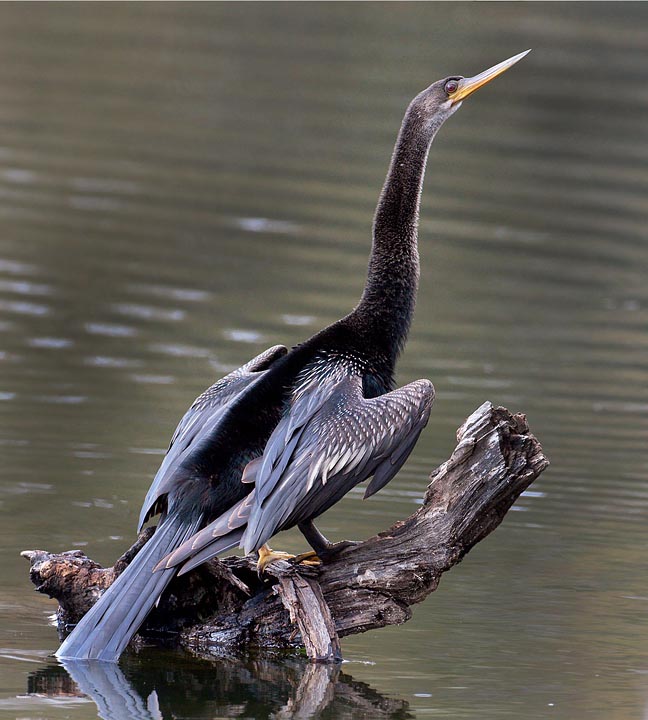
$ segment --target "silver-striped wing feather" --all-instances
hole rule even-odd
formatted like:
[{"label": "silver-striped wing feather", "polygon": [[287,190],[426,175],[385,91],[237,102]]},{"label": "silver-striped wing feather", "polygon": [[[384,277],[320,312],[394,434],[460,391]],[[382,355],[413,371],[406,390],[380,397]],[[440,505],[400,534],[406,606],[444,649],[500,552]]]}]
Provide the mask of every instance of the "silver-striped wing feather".
[{"label": "silver-striped wing feather", "polygon": [[289,412],[280,422],[267,443],[262,464],[256,475],[254,498],[242,542],[246,552],[257,549],[277,531],[318,516],[359,483],[373,476],[365,496],[371,495],[393,478],[407,458],[427,422],[434,397],[434,388],[428,380],[420,380],[378,397],[367,399],[362,394],[362,379],[355,374],[339,379],[321,380],[302,390],[295,399]]}]

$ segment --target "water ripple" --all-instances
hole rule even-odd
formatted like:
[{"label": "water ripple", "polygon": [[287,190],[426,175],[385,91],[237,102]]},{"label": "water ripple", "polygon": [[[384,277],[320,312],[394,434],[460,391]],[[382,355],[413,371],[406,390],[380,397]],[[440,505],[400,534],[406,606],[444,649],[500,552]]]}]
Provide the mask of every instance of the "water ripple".
[{"label": "water ripple", "polygon": [[15,281],[1,280],[0,278],[0,291],[9,292],[24,295],[34,295],[38,296],[49,295],[52,293],[52,289],[49,285],[33,283],[25,281]]},{"label": "water ripple", "polygon": [[30,338],[27,342],[30,347],[49,349],[61,349],[69,347],[73,345],[73,341],[66,338],[44,337],[36,337],[34,338]]},{"label": "water ripple", "polygon": [[132,317],[145,320],[179,321],[184,319],[186,314],[182,309],[170,309],[134,304],[118,303],[113,305],[113,309],[120,314],[126,315]]},{"label": "water ripple", "polygon": [[84,363],[89,366],[109,368],[130,368],[143,366],[144,362],[141,360],[130,358],[103,356],[93,356],[84,358]]},{"label": "water ripple", "polygon": [[263,335],[257,331],[238,329],[228,329],[223,331],[223,336],[228,340],[243,343],[257,343],[263,341]]},{"label": "water ripple", "polygon": [[71,185],[78,190],[85,192],[94,193],[101,192],[134,195],[139,192],[140,186],[136,182],[119,178],[103,178],[75,177],[71,179]]},{"label": "water ripple", "polygon": [[168,385],[175,382],[175,377],[170,375],[139,374],[132,374],[130,377],[134,382],[138,383],[149,384]]},{"label": "water ripple", "polygon": [[299,230],[299,226],[290,221],[276,220],[260,217],[232,218],[232,225],[248,232],[257,233],[284,234],[296,234]]},{"label": "water ripple", "polygon": [[288,325],[299,326],[305,326],[310,325],[315,322],[315,317],[307,315],[297,315],[285,314],[280,317],[284,323]]},{"label": "water ripple", "polygon": [[76,405],[84,403],[88,401],[88,397],[81,395],[41,395],[39,396],[35,396],[35,399],[42,402],[51,404],[68,405]]},{"label": "water ripple", "polygon": [[50,307],[45,305],[19,301],[8,301],[0,299],[0,310],[2,310],[22,315],[41,316],[48,315],[51,311]]},{"label": "water ripple", "polygon": [[137,335],[138,331],[136,327],[108,323],[90,322],[84,325],[86,332],[92,334],[109,336],[110,337],[132,337]]},{"label": "water ripple", "polygon": [[6,168],[0,172],[0,176],[2,179],[12,183],[21,184],[30,184],[34,182],[37,177],[35,173],[29,170],[18,168]]},{"label": "water ripple", "polygon": [[176,300],[192,302],[203,302],[209,300],[211,296],[209,292],[202,290],[190,288],[181,288],[169,286],[141,284],[133,284],[128,288],[140,293],[152,295],[165,298],[172,298]]},{"label": "water ripple", "polygon": [[166,355],[177,357],[188,357],[203,358],[211,356],[211,351],[206,348],[194,346],[171,343],[154,343],[149,346],[152,351]]}]

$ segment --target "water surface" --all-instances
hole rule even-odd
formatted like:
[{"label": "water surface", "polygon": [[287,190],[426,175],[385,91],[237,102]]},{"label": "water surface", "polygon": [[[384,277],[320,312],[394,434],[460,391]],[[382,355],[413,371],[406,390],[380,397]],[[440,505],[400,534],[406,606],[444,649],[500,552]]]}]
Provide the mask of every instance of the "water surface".
[{"label": "water surface", "polygon": [[[203,661],[172,653],[130,657],[105,681],[124,689],[136,710],[171,717],[375,717],[380,702],[386,717],[642,718],[648,710],[648,580],[645,562],[648,508],[648,290],[648,170],[648,11],[643,4],[220,5],[198,4],[4,5],[0,10],[0,499],[0,717],[92,719],[99,710],[50,657],[58,643],[48,619],[55,605],[32,590],[19,550],[82,548],[100,562],[110,563],[131,543],[140,504],[177,421],[192,399],[215,378],[274,343],[294,344],[351,309],[361,291],[369,245],[371,216],[404,108],[412,96],[435,79],[454,73],[472,74],[528,47],[535,49],[520,65],[469,100],[443,128],[432,150],[421,215],[422,282],[416,318],[399,370],[399,383],[428,376],[438,389],[429,427],[400,476],[370,502],[353,492],[320,522],[333,538],[369,536],[415,510],[430,470],[449,455],[458,424],[486,399],[527,414],[553,465],[518,502],[499,529],[453,570],[407,624],[344,640],[343,675],[310,672],[294,658]],[[303,548],[299,535],[288,533],[280,541],[286,550]]]}]

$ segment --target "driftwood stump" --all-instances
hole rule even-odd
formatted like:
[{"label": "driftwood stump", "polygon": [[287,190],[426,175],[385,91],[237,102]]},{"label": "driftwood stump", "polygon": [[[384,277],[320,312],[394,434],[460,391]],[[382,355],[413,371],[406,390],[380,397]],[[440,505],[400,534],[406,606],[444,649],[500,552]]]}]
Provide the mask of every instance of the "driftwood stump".
[{"label": "driftwood stump", "polygon": [[[202,654],[254,647],[305,647],[308,657],[314,662],[334,662],[341,659],[339,637],[407,621],[412,615],[411,608],[437,588],[441,574],[453,567],[478,542],[498,526],[513,502],[549,464],[538,441],[529,431],[525,416],[486,403],[477,409],[457,431],[457,445],[450,458],[432,473],[423,504],[415,513],[376,536],[344,550],[320,567],[295,566],[285,560],[269,565],[265,579],[258,579],[254,559],[233,557],[210,562],[173,581],[146,622],[135,642],[141,644],[143,636],[173,637],[180,644]],[[65,635],[125,567],[153,533],[148,528],[112,568],[104,569],[78,551],[53,554],[37,550],[22,553],[31,561],[31,578],[38,590],[58,600],[59,634]]]}]

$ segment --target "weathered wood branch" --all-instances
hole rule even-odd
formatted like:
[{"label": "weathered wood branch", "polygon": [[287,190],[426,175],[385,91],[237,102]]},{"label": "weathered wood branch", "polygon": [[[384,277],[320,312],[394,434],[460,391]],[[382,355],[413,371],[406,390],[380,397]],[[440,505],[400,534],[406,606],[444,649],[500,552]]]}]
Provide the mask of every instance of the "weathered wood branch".
[{"label": "weathered wood branch", "polygon": [[[189,575],[173,581],[142,629],[142,635],[175,633],[179,643],[201,653],[247,647],[304,647],[313,661],[334,661],[340,658],[339,637],[407,621],[411,616],[411,606],[421,601],[437,588],[441,574],[456,565],[474,545],[497,527],[515,500],[549,464],[539,443],[530,432],[525,417],[484,402],[458,429],[456,447],[450,458],[432,473],[423,504],[414,514],[379,535],[345,549],[319,568],[295,566],[284,560],[269,566],[265,580],[257,578],[253,558],[230,558],[205,564]],[[78,551],[56,554],[32,550],[22,553],[31,561],[31,578],[38,590],[59,601],[59,630],[61,635],[85,613],[149,538],[152,530],[144,531],[134,546],[111,568],[104,569]]]}]

